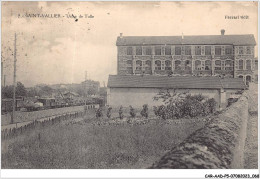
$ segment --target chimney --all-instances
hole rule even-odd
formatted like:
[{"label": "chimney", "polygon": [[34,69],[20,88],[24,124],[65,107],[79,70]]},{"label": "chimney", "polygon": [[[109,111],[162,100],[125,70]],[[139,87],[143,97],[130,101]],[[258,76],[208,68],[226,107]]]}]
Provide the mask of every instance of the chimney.
[{"label": "chimney", "polygon": [[123,33],[120,33],[120,38],[124,37],[123,36]]},{"label": "chimney", "polygon": [[221,29],[221,35],[224,35],[225,34],[225,30],[223,29]]}]

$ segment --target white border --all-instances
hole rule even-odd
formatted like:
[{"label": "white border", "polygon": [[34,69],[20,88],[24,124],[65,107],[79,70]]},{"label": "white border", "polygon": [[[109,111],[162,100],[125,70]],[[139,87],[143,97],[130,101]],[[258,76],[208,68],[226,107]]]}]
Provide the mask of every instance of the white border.
[{"label": "white border", "polygon": [[180,178],[178,179],[185,178],[205,178],[205,174],[223,174],[221,175],[230,174],[259,174],[259,169],[72,169],[68,170],[64,169],[54,170],[43,170],[23,169],[19,170],[7,169],[3,169],[1,178],[15,178],[19,175],[19,178],[28,178],[26,179],[35,178],[47,178],[52,177],[52,178],[56,177],[63,178],[147,178],[151,179],[156,178]]},{"label": "white border", "polygon": [[[22,170],[14,169],[1,169],[0,173],[0,177],[4,179],[5,178],[11,179],[12,178],[24,178],[28,179],[33,178],[151,178],[149,179],[158,178],[205,178],[206,174],[223,174],[259,174],[259,169],[260,163],[259,158],[260,150],[258,146],[258,169],[206,169],[170,169],[72,169],[68,170],[64,169],[60,170],[52,169],[39,170],[31,169],[20,169]],[[258,18],[258,43],[260,38],[259,27],[260,18]],[[259,17],[260,4],[258,0],[255,1],[258,2],[258,17]],[[227,0],[230,1],[253,1],[251,0]],[[258,131],[258,144],[260,143],[260,139],[259,130]],[[14,0],[17,1],[38,1],[36,0]],[[258,44],[258,57],[260,54],[260,47]],[[209,0],[212,1],[226,1],[224,0]],[[258,122],[258,129],[260,129],[260,122]],[[2,6],[0,4],[0,16]],[[259,104],[260,100],[258,95],[258,104]],[[137,0],[126,0],[129,1],[139,1]],[[258,79],[260,79],[260,74],[258,74]],[[181,0],[184,1],[193,1],[191,0]],[[147,0],[150,1],[158,1],[156,0]],[[258,70],[260,66],[258,62]],[[15,1],[13,0],[5,0],[8,1]],[[91,1],[98,1],[96,0],[88,0]],[[110,0],[102,0],[105,1],[112,1]],[[258,87],[258,94],[260,91]],[[47,1],[53,1],[51,0],[44,0]],[[63,1],[61,0],[54,0],[57,1]],[[258,110],[260,109],[259,105],[258,106]],[[172,1],[170,0],[164,0],[167,1]],[[202,0],[196,0],[199,1],[204,1]],[[0,24],[1,25],[2,20]]]}]

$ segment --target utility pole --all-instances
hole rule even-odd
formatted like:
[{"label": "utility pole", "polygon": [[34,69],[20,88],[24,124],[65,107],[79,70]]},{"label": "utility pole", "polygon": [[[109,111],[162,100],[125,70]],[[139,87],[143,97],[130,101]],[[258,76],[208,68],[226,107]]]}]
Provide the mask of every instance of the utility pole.
[{"label": "utility pole", "polygon": [[87,92],[87,71],[85,71],[85,77],[84,90],[84,94],[86,98],[87,94],[86,96]]},{"label": "utility pole", "polygon": [[[3,83],[4,82],[3,79],[3,61],[2,63],[3,59],[1,59],[1,87],[4,86]],[[2,58],[3,58],[3,57],[2,56]]]},{"label": "utility pole", "polygon": [[16,95],[15,97],[16,89],[16,60],[17,62],[16,55],[16,33],[15,33],[14,48],[14,69],[13,84],[13,103],[12,107],[13,107],[11,118],[11,124],[15,123],[14,122],[15,115],[16,105]]},{"label": "utility pole", "polygon": [[6,84],[5,86],[6,82],[6,75],[4,75],[4,83],[3,85],[5,88]]}]

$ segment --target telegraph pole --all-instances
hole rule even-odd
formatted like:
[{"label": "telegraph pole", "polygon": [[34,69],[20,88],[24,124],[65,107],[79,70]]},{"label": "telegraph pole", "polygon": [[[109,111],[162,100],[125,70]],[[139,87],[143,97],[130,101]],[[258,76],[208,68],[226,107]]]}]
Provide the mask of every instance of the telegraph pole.
[{"label": "telegraph pole", "polygon": [[15,123],[14,122],[15,115],[16,105],[16,95],[15,97],[16,91],[16,60],[17,62],[16,55],[16,33],[15,33],[14,48],[14,69],[13,84],[13,103],[12,107],[13,107],[11,118],[11,124]]},{"label": "telegraph pole", "polygon": [[86,98],[87,94],[86,96],[87,92],[87,90],[86,92],[87,88],[87,71],[85,71],[85,77],[84,90],[84,94]]},{"label": "telegraph pole", "polygon": [[1,63],[1,87],[4,86],[3,83],[4,82],[3,79],[3,64],[2,60],[3,62],[3,58],[2,56]]},{"label": "telegraph pole", "polygon": [[5,88],[6,84],[5,86],[6,82],[6,75],[4,75],[4,80],[3,85]]}]

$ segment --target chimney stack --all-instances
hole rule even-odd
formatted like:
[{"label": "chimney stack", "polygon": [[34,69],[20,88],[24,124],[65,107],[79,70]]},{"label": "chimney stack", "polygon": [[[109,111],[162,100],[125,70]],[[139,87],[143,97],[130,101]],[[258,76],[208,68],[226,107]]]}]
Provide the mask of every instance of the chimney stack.
[{"label": "chimney stack", "polygon": [[225,30],[223,29],[221,29],[221,35],[224,35],[225,34]]},{"label": "chimney stack", "polygon": [[123,33],[120,33],[120,38],[124,37],[123,36]]}]

